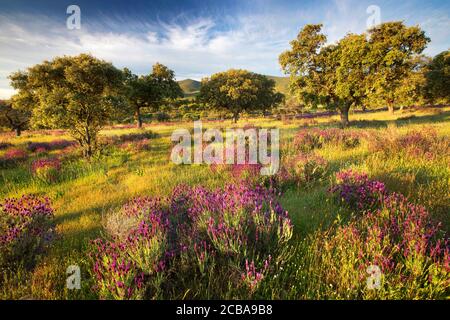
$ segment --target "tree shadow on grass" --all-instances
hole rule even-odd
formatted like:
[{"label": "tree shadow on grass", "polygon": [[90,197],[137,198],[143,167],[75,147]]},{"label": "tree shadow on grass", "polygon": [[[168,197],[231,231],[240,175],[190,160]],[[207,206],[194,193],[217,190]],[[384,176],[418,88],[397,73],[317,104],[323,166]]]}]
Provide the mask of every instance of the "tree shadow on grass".
[{"label": "tree shadow on grass", "polygon": [[414,124],[431,124],[442,123],[450,120],[450,111],[439,111],[434,114],[418,115],[416,114],[403,117],[393,120],[355,120],[350,122],[350,127],[355,128],[386,128],[390,125],[395,125],[399,127]]}]

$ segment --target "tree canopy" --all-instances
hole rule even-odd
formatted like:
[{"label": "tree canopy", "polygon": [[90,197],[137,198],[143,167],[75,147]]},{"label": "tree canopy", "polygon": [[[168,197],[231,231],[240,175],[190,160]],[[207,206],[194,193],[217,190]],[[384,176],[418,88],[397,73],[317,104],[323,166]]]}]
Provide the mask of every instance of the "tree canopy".
[{"label": "tree canopy", "polygon": [[306,103],[315,106],[322,105],[330,109],[338,110],[341,116],[341,121],[344,126],[348,124],[348,113],[351,107],[361,106],[371,99],[377,99],[386,103],[391,109],[404,79],[411,75],[411,71],[415,66],[412,62],[415,54],[421,53],[429,40],[418,27],[405,27],[402,22],[388,22],[369,30],[368,34],[348,34],[335,44],[326,45],[326,36],[321,33],[322,24],[306,25],[299,33],[296,39],[290,41],[291,49],[280,54],[279,61],[283,69],[291,78],[291,90]]},{"label": "tree canopy", "polygon": [[87,54],[83,54],[73,57],[68,56],[60,57],[36,65],[23,72],[14,73],[10,77],[12,86],[20,91],[12,99],[18,103],[25,105],[34,103],[32,123],[36,126],[55,128],[66,128],[80,144],[86,157],[92,156],[97,144],[97,135],[100,129],[108,122],[118,109],[123,108],[123,102],[119,94],[122,86],[123,78],[123,73],[111,64]]},{"label": "tree canopy", "polygon": [[125,68],[124,70],[125,88],[125,95],[129,105],[134,113],[138,128],[142,127],[142,116],[141,114],[143,107],[154,111],[167,99],[173,99],[184,96],[179,84],[175,80],[175,73],[167,67],[159,63],[157,63],[153,66],[151,74],[139,76],[131,73],[131,71]]},{"label": "tree canopy", "polygon": [[370,71],[368,75],[369,94],[386,103],[390,111],[394,113],[394,104],[396,100],[396,94],[403,83],[404,79],[411,75],[411,72],[415,66],[413,56],[422,53],[430,39],[426,37],[424,32],[417,26],[407,27],[401,22],[387,22],[374,27],[368,31],[370,47],[368,59],[370,64]]},{"label": "tree canopy", "polygon": [[0,100],[0,126],[8,127],[12,130],[14,130],[17,136],[20,136],[22,131],[28,128],[29,123],[31,114],[30,110],[26,108],[21,108],[21,105],[17,104],[15,108],[10,101],[4,100]]},{"label": "tree canopy", "polygon": [[265,111],[278,103],[282,102],[283,95],[274,91],[275,86],[275,82],[262,75],[239,69],[230,69],[228,71],[217,73],[208,78],[203,78],[199,96],[200,101],[209,105],[210,107],[230,112],[235,122],[238,120],[239,116],[242,112],[257,111]]},{"label": "tree canopy", "polygon": [[450,51],[446,50],[435,56],[427,67],[427,70],[425,75],[426,79],[425,94],[428,100],[435,102],[442,103],[450,103]]}]

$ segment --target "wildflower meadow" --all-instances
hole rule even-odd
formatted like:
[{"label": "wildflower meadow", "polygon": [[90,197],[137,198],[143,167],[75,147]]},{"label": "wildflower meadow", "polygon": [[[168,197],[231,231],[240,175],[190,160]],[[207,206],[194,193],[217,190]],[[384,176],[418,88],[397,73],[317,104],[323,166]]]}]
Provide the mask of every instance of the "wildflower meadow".
[{"label": "wildflower meadow", "polygon": [[[2,205],[1,239],[2,298],[73,299],[421,299],[445,299],[449,294],[449,171],[448,108],[404,111],[402,115],[390,116],[386,113],[354,115],[365,125],[342,129],[336,128],[333,116],[323,117],[317,125],[304,127],[302,119],[288,122],[248,119],[246,123],[270,127],[275,125],[281,128],[280,168],[273,176],[260,175],[260,164],[214,164],[178,165],[170,161],[172,143],[170,137],[174,128],[192,123],[155,124],[143,129],[123,128],[106,128],[101,132],[102,152],[89,162],[81,160],[79,152],[64,135],[49,139],[45,134],[30,132],[18,137],[5,137],[7,147],[1,151]],[[66,287],[66,268],[77,265],[82,273],[80,290],[72,290]],[[369,289],[370,268],[376,268],[380,287]],[[405,112],[416,115],[415,120],[401,120]],[[205,124],[214,127],[217,123],[213,121]]]},{"label": "wildflower meadow", "polygon": [[[92,314],[79,305],[91,299],[105,311],[130,317],[141,306],[146,317],[183,317],[261,316],[281,318],[283,311],[300,318],[308,305],[317,317],[323,310],[333,312],[346,304],[328,300],[353,300],[344,315],[390,314],[372,300],[436,300],[430,310],[450,296],[450,2],[445,0],[396,2],[383,0],[263,1],[134,0],[128,1],[79,0],[69,3],[54,0],[26,1],[0,1],[0,300],[20,300],[9,304],[17,311],[37,309],[25,300],[58,300],[72,316]],[[371,300],[360,313],[353,310],[356,300]],[[398,316],[406,319],[409,305]],[[45,315],[66,315],[45,310]]]}]

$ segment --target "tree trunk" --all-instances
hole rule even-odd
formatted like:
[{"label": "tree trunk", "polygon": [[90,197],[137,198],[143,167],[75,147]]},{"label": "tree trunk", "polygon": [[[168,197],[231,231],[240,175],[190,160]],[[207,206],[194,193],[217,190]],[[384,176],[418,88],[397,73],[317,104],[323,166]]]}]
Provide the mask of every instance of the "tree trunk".
[{"label": "tree trunk", "polygon": [[388,101],[388,109],[390,114],[394,114],[394,105],[393,101]]},{"label": "tree trunk", "polygon": [[85,128],[86,134],[86,144],[85,157],[89,159],[90,159],[93,153],[92,150],[92,144],[90,132],[88,127]]},{"label": "tree trunk", "polygon": [[343,127],[347,127],[349,123],[349,107],[346,107],[341,110],[340,111],[340,115],[341,123]]},{"label": "tree trunk", "polygon": [[137,125],[138,128],[142,128],[142,120],[140,110],[140,108],[137,108],[135,114]]},{"label": "tree trunk", "polygon": [[238,112],[237,114],[233,114],[233,122],[236,123],[237,123],[239,116]]},{"label": "tree trunk", "polygon": [[21,136],[21,128],[20,127],[16,127],[15,129],[15,133],[17,137]]}]

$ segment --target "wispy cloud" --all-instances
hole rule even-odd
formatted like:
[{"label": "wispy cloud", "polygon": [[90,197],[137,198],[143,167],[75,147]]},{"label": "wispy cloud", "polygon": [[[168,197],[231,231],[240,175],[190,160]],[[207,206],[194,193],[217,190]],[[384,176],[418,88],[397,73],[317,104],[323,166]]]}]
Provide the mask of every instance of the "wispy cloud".
[{"label": "wispy cloud", "polygon": [[[12,72],[60,55],[72,55],[84,52],[91,53],[98,57],[112,62],[119,68],[127,67],[139,74],[148,73],[157,60],[175,70],[178,79],[189,78],[199,79],[204,76],[230,68],[243,68],[265,74],[281,75],[278,63],[278,55],[289,46],[289,41],[295,37],[301,27],[307,23],[323,23],[325,32],[330,42],[334,42],[349,32],[362,32],[366,29],[367,4],[355,1],[337,0],[333,2],[307,5],[293,5],[285,4],[280,6],[266,5],[261,0],[260,10],[236,14],[220,14],[207,12],[194,16],[181,12],[171,19],[149,19],[122,14],[99,14],[96,19],[82,20],[82,30],[67,30],[63,19],[43,14],[32,16],[28,13],[0,14],[0,97],[9,97],[13,92],[6,77]],[[450,20],[447,12],[433,8],[426,8],[419,12],[413,12],[410,7],[398,8],[381,4],[382,20],[405,20],[410,24],[420,24],[433,40],[426,53],[433,55],[449,47]]]}]

